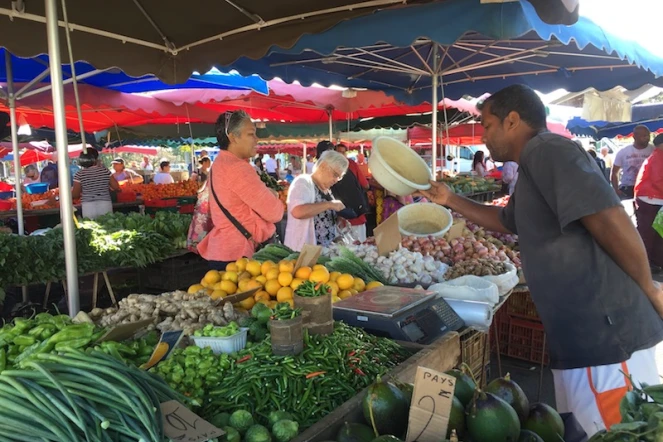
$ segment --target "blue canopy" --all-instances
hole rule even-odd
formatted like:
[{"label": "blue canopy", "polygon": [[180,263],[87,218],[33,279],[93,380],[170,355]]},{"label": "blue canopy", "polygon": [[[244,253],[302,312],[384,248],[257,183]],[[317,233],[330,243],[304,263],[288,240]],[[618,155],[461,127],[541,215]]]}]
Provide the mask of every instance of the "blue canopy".
[{"label": "blue canopy", "polygon": [[[578,92],[589,87],[606,90],[618,85],[633,89],[648,83],[663,86],[663,61],[635,43],[616,38],[586,18],[582,18],[573,26],[548,25],[541,20],[531,4],[526,1],[484,4],[477,0],[448,0],[433,3],[386,10],[342,22],[324,33],[304,35],[291,49],[273,47],[265,57],[255,60],[244,57],[227,66],[243,73],[256,73],[266,79],[278,77],[288,82],[298,81],[307,86],[314,83],[383,90],[401,101],[413,104],[431,100],[431,77],[436,70],[442,77],[446,97],[456,99],[464,95],[479,96],[486,92],[494,92],[513,83],[526,84],[544,93],[560,88]],[[433,46],[439,47],[440,62],[439,69],[433,69]]]},{"label": "blue canopy", "polygon": [[635,121],[645,120],[656,119],[663,117],[663,103],[657,103],[655,104],[636,105],[632,107],[632,120]]},{"label": "blue canopy", "polygon": [[[76,76],[93,73],[95,75],[87,76],[77,82],[127,93],[135,93],[187,88],[216,89],[251,90],[265,95],[269,92],[267,83],[257,75],[251,75],[243,76],[235,72],[225,73],[215,69],[205,74],[193,74],[186,83],[173,85],[164,83],[155,76],[149,75],[138,77],[132,77],[115,68],[107,71],[98,71],[90,64],[78,61],[75,65]],[[22,58],[12,55],[13,76],[16,83],[26,83],[37,77],[48,68],[48,57],[44,55],[32,58]],[[0,62],[0,82],[7,83],[7,74],[5,62]],[[71,78],[71,65],[62,65],[63,79]],[[0,60],[4,60],[5,49],[0,49]],[[41,83],[50,83],[50,76],[45,76]]]},{"label": "blue canopy", "polygon": [[572,133],[576,135],[582,135],[592,137],[598,140],[604,138],[614,138],[618,136],[628,136],[632,134],[635,127],[641,125],[648,127],[651,132],[656,132],[663,129],[663,117],[646,120],[642,120],[633,122],[617,123],[602,121],[587,121],[578,117],[576,117],[568,121],[566,128]]}]

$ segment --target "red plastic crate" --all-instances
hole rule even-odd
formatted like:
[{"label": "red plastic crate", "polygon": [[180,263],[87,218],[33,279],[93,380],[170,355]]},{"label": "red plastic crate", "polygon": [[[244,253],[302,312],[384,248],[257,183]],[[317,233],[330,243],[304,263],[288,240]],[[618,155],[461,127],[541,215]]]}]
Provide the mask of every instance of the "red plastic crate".
[{"label": "red plastic crate", "polygon": [[134,192],[119,192],[117,195],[117,202],[120,203],[124,203],[135,202],[137,199],[137,194]]},{"label": "red plastic crate", "polygon": [[0,200],[0,211],[9,211],[11,210],[13,206],[12,202],[8,201]]},{"label": "red plastic crate", "polygon": [[493,323],[491,324],[490,335],[491,351],[496,352],[499,343],[499,349],[501,354],[506,354],[509,340],[510,318],[506,311],[506,307],[504,306],[498,310],[493,317]]},{"label": "red plastic crate", "polygon": [[510,296],[506,303],[506,313],[512,317],[517,317],[537,321],[541,321],[534,303],[528,290],[523,290],[515,291],[515,290]]},{"label": "red plastic crate", "polygon": [[178,203],[177,199],[161,199],[157,200],[149,200],[144,202],[145,207],[158,207],[162,208],[171,207],[177,207]]},{"label": "red plastic crate", "polygon": [[541,323],[536,322],[510,318],[509,325],[509,335],[507,351],[507,356],[531,362],[540,364],[543,357],[543,363],[548,365],[549,359],[548,351],[545,347],[545,332]]},{"label": "red plastic crate", "polygon": [[195,204],[188,204],[184,205],[181,205],[179,208],[179,213],[184,214],[193,214],[195,209]]}]

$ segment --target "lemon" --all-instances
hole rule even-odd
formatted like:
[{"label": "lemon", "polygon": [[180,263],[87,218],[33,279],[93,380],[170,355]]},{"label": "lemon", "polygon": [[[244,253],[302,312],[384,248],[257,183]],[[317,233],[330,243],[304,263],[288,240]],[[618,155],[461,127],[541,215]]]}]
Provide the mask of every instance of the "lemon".
[{"label": "lemon", "polygon": [[364,291],[366,287],[366,285],[364,281],[362,279],[358,278],[354,278],[354,284],[352,288],[358,292]]},{"label": "lemon", "polygon": [[189,293],[187,294],[194,294],[204,289],[206,287],[204,287],[200,284],[194,284],[189,287],[187,292]]},{"label": "lemon", "polygon": [[279,291],[282,287],[276,279],[271,279],[266,282],[264,289],[272,296],[276,296],[278,291]]},{"label": "lemon", "polygon": [[247,310],[249,310],[254,306],[256,302],[253,297],[249,297],[243,300],[244,301],[239,302],[239,305],[243,308]]},{"label": "lemon", "polygon": [[240,280],[237,285],[238,286],[238,290],[241,294],[249,289],[247,287],[250,280],[242,279],[244,280]]},{"label": "lemon", "polygon": [[252,277],[252,275],[250,273],[246,272],[241,272],[238,276],[238,280],[249,279],[253,278]]},{"label": "lemon", "polygon": [[294,279],[292,273],[286,272],[282,272],[278,274],[277,279],[279,283],[282,287],[289,287]]},{"label": "lemon", "polygon": [[232,281],[228,280],[220,282],[220,289],[224,291],[229,294],[234,294],[236,293],[238,288],[237,284]]},{"label": "lemon", "polygon": [[208,285],[212,285],[220,281],[221,277],[220,273],[216,270],[211,270],[207,272],[203,278],[203,282],[204,280]]},{"label": "lemon", "polygon": [[330,273],[330,282],[336,282],[339,276],[340,278],[341,274],[341,273],[336,271]]},{"label": "lemon", "polygon": [[257,301],[255,302],[266,301],[268,302],[271,301],[271,296],[265,291],[260,291],[255,294],[254,299]]},{"label": "lemon", "polygon": [[256,280],[249,280],[246,287],[246,290],[261,289],[263,288],[263,284]]},{"label": "lemon", "polygon": [[294,273],[294,262],[285,260],[284,260],[279,263],[279,272],[283,273],[286,272],[291,274]]},{"label": "lemon", "polygon": [[239,279],[239,275],[235,272],[227,271],[223,276],[222,280],[229,281],[236,283],[237,283]]},{"label": "lemon", "polygon": [[295,274],[295,277],[304,280],[308,280],[311,274],[312,270],[310,267],[305,266],[298,268]]},{"label": "lemon", "polygon": [[332,303],[335,303],[342,300],[340,297],[336,296],[332,296],[332,300],[331,298]]},{"label": "lemon", "polygon": [[267,278],[265,276],[261,275],[258,276],[254,278],[255,280],[263,285],[267,282]]},{"label": "lemon", "polygon": [[277,293],[276,298],[278,302],[284,302],[288,300],[292,300],[293,298],[293,290],[289,287],[283,287],[279,289]]},{"label": "lemon", "polygon": [[296,279],[293,279],[290,285],[290,286],[293,290],[297,290],[299,287],[304,281],[304,280],[298,278],[294,278]]},{"label": "lemon", "polygon": [[341,299],[345,299],[350,297],[354,295],[348,290],[344,290],[340,292],[339,291],[338,297]]},{"label": "lemon", "polygon": [[277,267],[275,263],[271,261],[265,261],[261,266],[261,274],[266,275],[269,270],[275,267]]},{"label": "lemon", "polygon": [[249,262],[247,258],[242,258],[239,260],[235,262],[237,263],[235,263],[239,272],[243,272],[247,270],[247,266],[248,262]]},{"label": "lemon", "polygon": [[352,275],[348,274],[341,274],[336,281],[341,291],[342,290],[348,290],[354,287],[355,282],[355,278]]},{"label": "lemon", "polygon": [[212,300],[216,300],[224,298],[229,295],[224,291],[222,290],[214,290],[210,296]]},{"label": "lemon", "polygon": [[330,292],[332,296],[337,296],[338,292],[339,294],[340,289],[337,283],[335,282],[328,282],[326,285],[330,288]]},{"label": "lemon", "polygon": [[315,264],[312,269],[313,271],[318,270],[327,270],[327,268],[325,266],[320,264]]},{"label": "lemon", "polygon": [[365,289],[368,290],[375,288],[384,286],[381,282],[377,281],[372,281],[367,284]]},{"label": "lemon", "polygon": [[309,280],[314,282],[317,283],[325,283],[329,282],[330,277],[330,273],[327,269],[323,267],[324,268],[319,268],[312,271],[309,277]]},{"label": "lemon", "polygon": [[228,263],[226,267],[226,272],[239,272],[239,269],[236,263]]},{"label": "lemon", "polygon": [[261,263],[257,261],[250,261],[246,264],[246,268],[245,270],[255,277],[261,275]]}]

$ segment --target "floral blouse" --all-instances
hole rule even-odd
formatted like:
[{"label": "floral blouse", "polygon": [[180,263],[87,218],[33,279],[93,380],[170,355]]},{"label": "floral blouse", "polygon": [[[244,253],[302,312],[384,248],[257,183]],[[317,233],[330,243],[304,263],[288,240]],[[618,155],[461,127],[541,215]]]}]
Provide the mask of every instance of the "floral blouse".
[{"label": "floral blouse", "polygon": [[[335,212],[331,210],[322,212],[314,217],[314,226],[317,245],[328,247],[337,238],[336,223],[336,217]],[[315,203],[330,201],[331,199],[330,195],[326,195],[316,186],[315,188],[316,192]]]}]

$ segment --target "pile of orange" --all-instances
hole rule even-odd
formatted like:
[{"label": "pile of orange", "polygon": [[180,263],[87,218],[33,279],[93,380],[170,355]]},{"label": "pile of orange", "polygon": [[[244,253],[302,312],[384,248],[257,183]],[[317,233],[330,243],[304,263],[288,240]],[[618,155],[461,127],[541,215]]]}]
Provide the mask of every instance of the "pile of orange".
[{"label": "pile of orange", "polygon": [[288,302],[294,307],[294,292],[305,280],[327,284],[331,288],[332,302],[336,302],[368,289],[381,286],[380,282],[372,282],[367,284],[361,279],[348,274],[342,274],[338,272],[329,272],[324,265],[316,265],[312,267],[301,267],[295,271],[295,261],[286,260],[276,263],[269,261],[262,263],[244,258],[228,265],[225,271],[208,271],[199,284],[193,285],[189,288],[188,293],[195,293],[205,290],[214,300],[235,294],[257,289],[255,295],[238,303],[239,307],[249,310],[257,303],[262,303],[273,309],[280,302]]},{"label": "pile of orange", "polygon": [[196,196],[199,189],[198,184],[196,181],[187,180],[185,181],[169,184],[127,184],[121,189],[126,192],[134,192],[142,195],[143,200],[154,200],[166,198]]}]

